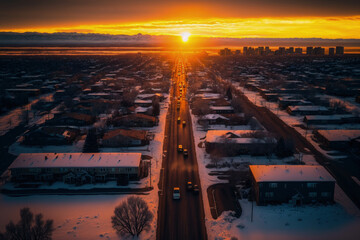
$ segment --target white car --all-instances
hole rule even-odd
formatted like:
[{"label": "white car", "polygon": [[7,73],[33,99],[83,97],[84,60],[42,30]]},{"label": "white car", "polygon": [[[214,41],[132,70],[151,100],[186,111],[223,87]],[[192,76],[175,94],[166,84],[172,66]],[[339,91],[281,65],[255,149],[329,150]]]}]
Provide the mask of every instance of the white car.
[{"label": "white car", "polygon": [[176,199],[174,200],[179,199],[180,199],[180,188],[178,187],[174,187],[173,192],[173,199]]}]

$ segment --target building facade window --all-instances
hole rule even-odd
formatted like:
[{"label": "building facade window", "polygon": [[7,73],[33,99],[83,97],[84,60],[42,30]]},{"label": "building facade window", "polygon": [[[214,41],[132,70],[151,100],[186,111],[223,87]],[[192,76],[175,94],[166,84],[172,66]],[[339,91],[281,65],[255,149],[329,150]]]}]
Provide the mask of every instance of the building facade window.
[{"label": "building facade window", "polygon": [[317,183],[307,183],[307,187],[310,188],[316,188]]},{"label": "building facade window", "polygon": [[272,188],[277,188],[278,184],[277,186],[277,183],[269,183],[269,187]]},{"label": "building facade window", "polygon": [[321,192],[321,197],[329,197],[330,196],[330,192]]},{"label": "building facade window", "polygon": [[265,192],[265,196],[266,198],[270,198],[274,197],[274,193],[272,192]]},{"label": "building facade window", "polygon": [[317,192],[309,192],[308,196],[309,194],[309,198],[310,196],[312,198],[317,197]]}]

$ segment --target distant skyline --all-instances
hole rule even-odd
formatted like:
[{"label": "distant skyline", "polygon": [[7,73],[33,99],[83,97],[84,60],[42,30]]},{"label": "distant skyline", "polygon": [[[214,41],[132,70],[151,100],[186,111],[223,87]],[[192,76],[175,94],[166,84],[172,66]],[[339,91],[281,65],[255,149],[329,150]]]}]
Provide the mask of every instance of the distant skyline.
[{"label": "distant skyline", "polygon": [[62,32],[97,33],[133,35],[139,33],[153,35],[179,35],[183,32],[191,32],[192,36],[203,37],[224,38],[295,38],[360,39],[360,2],[356,0],[345,0],[341,1],[329,0],[306,0],[300,1],[278,0],[254,0],[250,1],[238,0],[224,0],[220,1],[210,0],[181,1],[169,0],[135,0],[131,1],[117,0],[105,0],[101,1],[93,0],[36,0],[32,1],[24,0],[0,0],[0,31],[5,32],[9,31],[16,32],[45,32],[49,33]]}]

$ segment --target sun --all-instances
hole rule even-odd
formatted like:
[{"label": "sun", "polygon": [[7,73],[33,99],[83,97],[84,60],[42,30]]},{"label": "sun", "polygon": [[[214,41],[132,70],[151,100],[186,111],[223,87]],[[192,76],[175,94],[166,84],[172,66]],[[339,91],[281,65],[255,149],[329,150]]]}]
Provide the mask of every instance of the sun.
[{"label": "sun", "polygon": [[191,33],[187,32],[182,32],[184,33],[181,33],[182,40],[183,42],[187,42],[188,41],[190,36],[191,36]]}]

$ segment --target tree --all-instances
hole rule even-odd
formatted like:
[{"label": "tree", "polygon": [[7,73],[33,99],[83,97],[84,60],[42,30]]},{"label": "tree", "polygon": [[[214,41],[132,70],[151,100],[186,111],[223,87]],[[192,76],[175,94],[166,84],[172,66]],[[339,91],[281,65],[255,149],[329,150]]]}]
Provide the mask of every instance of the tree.
[{"label": "tree", "polygon": [[155,116],[159,116],[160,112],[160,108],[159,99],[157,98],[156,97],[153,101],[152,105],[153,111],[153,115]]},{"label": "tree", "polygon": [[281,158],[292,156],[294,153],[295,147],[294,143],[292,139],[284,139],[282,136],[278,141],[276,147],[276,155]]},{"label": "tree", "polygon": [[192,109],[194,114],[197,115],[202,116],[210,113],[211,111],[209,104],[210,103],[205,100],[201,99],[196,99],[193,103],[193,105]]},{"label": "tree", "polygon": [[229,86],[226,92],[226,97],[227,95],[228,100],[232,100],[232,91],[231,86]]},{"label": "tree", "polygon": [[88,130],[88,133],[86,138],[85,141],[83,148],[83,152],[86,153],[99,152],[98,145],[97,135],[96,130],[95,128],[92,128]]},{"label": "tree", "polygon": [[128,197],[126,201],[122,202],[119,206],[115,208],[114,213],[115,214],[112,218],[112,226],[120,235],[124,235],[129,234],[132,236],[139,236],[142,231],[146,229],[146,231],[150,229],[150,223],[153,218],[153,215],[149,209],[147,204],[142,198],[131,196],[133,197]]},{"label": "tree", "polygon": [[29,208],[24,208],[20,210],[20,215],[21,219],[16,225],[11,221],[6,225],[6,229],[5,233],[0,233],[0,239],[13,240],[50,240],[53,232],[55,230],[53,226],[53,220],[49,220],[43,221],[43,214],[36,214],[35,219],[33,214]]}]

